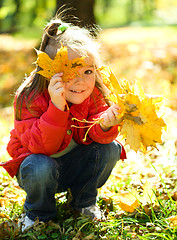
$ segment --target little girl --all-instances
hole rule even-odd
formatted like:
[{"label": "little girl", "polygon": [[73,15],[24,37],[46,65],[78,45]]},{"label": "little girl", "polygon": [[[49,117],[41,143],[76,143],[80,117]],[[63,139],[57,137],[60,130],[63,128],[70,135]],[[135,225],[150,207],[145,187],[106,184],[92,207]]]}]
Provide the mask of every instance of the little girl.
[{"label": "little girl", "polygon": [[[27,195],[25,200],[24,207],[26,213],[23,230],[34,223],[37,218],[41,221],[46,222],[55,217],[56,211],[55,193],[70,190],[72,195],[72,199],[70,203],[71,207],[83,213],[100,219],[100,213],[96,206],[97,188],[100,188],[107,180],[117,161],[121,158],[125,158],[125,152],[122,146],[115,140],[118,134],[118,125],[122,120],[117,118],[119,107],[115,105],[109,107],[105,100],[105,89],[100,76],[98,68],[100,67],[99,46],[96,39],[92,37],[88,30],[65,23],[58,18],[49,23],[44,30],[40,50],[48,54],[49,57],[53,59],[62,45],[67,47],[69,60],[84,56],[85,64],[79,68],[78,75],[66,82],[61,81],[64,73],[60,72],[48,79],[38,74],[39,67],[31,73],[18,90],[16,94],[14,105],[15,111],[15,117],[14,128],[11,132],[11,137],[7,147],[8,152],[13,160],[1,164],[13,178],[16,175],[19,184],[25,191]],[[91,127],[86,137],[86,141],[83,141],[90,122],[97,118],[102,118],[101,122]],[[88,120],[83,123],[83,119]]]}]

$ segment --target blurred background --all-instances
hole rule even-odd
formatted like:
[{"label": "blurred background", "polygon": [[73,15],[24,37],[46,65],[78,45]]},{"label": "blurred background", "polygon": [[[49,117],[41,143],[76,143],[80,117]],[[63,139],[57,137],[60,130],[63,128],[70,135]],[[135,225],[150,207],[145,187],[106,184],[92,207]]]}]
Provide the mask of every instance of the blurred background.
[{"label": "blurred background", "polygon": [[33,62],[36,60],[36,54],[32,47],[38,47],[40,42],[42,31],[47,22],[52,18],[60,7],[64,4],[75,9],[67,12],[78,17],[82,21],[78,24],[88,27],[93,24],[99,25],[103,30],[100,35],[104,49],[104,58],[105,62],[111,65],[117,77],[123,77],[133,81],[138,78],[141,80],[147,92],[153,94],[161,94],[170,99],[170,107],[176,108],[177,98],[176,94],[177,60],[177,0],[81,0],[24,0],[0,0],[0,100],[0,108],[12,105],[13,95],[26,73],[28,75],[34,68]]},{"label": "blurred background", "polygon": [[49,20],[62,5],[65,4],[76,9],[70,12],[80,18],[83,24],[88,24],[97,23],[103,28],[130,26],[150,26],[154,25],[159,26],[169,25],[174,26],[177,24],[177,0],[102,0],[49,0],[24,0],[26,1],[18,0],[0,0],[0,25],[1,33],[11,33],[16,34],[20,32],[23,36],[32,37],[40,36],[41,28],[46,24],[46,20]]}]

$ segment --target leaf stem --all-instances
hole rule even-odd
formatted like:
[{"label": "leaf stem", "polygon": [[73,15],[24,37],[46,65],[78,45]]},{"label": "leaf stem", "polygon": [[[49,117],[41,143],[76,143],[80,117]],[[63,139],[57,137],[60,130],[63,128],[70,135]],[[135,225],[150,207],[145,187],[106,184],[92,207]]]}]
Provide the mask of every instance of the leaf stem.
[{"label": "leaf stem", "polygon": [[72,118],[71,120],[75,120],[79,122],[87,123],[91,123],[93,125],[87,126],[79,126],[71,125],[71,127],[80,128],[88,128],[88,130],[87,130],[83,139],[83,142],[87,141],[86,140],[86,136],[87,138],[88,133],[93,126],[102,122],[103,120],[103,118],[93,119],[93,121],[88,121],[85,119],[80,120],[76,118]]}]

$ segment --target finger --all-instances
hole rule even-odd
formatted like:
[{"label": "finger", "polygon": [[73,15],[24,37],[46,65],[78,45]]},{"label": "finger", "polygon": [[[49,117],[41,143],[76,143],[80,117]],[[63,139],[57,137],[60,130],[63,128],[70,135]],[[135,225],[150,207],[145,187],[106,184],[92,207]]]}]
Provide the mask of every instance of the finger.
[{"label": "finger", "polygon": [[116,115],[118,114],[114,112],[116,111],[111,110],[111,111],[108,115],[108,116],[110,123],[112,123],[116,121],[117,119]]},{"label": "finger", "polygon": [[118,113],[116,109],[112,108],[110,108],[107,113],[108,115],[108,117],[110,121],[118,119],[117,118]]},{"label": "finger", "polygon": [[57,89],[62,88],[64,88],[64,86],[62,82],[58,82],[58,80],[53,86],[53,88],[57,90]]},{"label": "finger", "polygon": [[101,116],[103,119],[103,123],[105,124],[109,122],[108,114],[106,113],[102,114]]},{"label": "finger", "polygon": [[62,82],[62,79],[63,73],[60,73],[56,74],[51,78],[50,83],[52,85],[53,85],[57,82]]},{"label": "finger", "polygon": [[121,112],[121,107],[120,109],[119,105],[116,104],[111,107],[111,108],[117,111],[117,114]]},{"label": "finger", "polygon": [[54,77],[62,77],[63,76],[63,72],[59,72],[61,73],[56,73],[56,74],[52,76]]},{"label": "finger", "polygon": [[118,110],[119,109],[113,109],[112,111],[114,115],[114,116],[116,120],[119,114],[120,114]]}]

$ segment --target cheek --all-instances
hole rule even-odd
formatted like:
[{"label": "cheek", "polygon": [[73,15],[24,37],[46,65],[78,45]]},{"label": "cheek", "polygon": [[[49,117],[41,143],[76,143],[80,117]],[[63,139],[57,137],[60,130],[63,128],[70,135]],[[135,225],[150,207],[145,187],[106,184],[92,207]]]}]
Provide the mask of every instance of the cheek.
[{"label": "cheek", "polygon": [[93,90],[93,89],[95,85],[95,79],[90,79],[88,82],[88,84],[89,88]]},{"label": "cheek", "polygon": [[65,90],[67,91],[70,87],[72,84],[72,82],[70,80],[69,82],[65,82],[64,85]]}]

